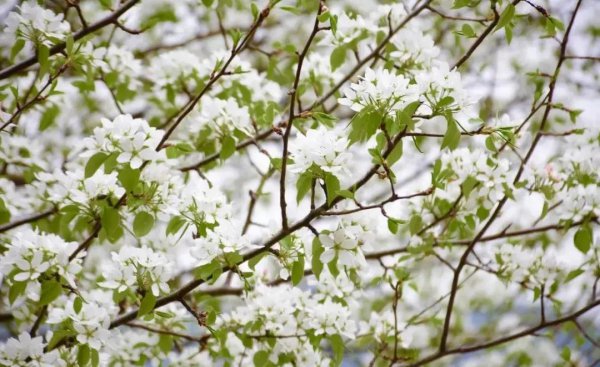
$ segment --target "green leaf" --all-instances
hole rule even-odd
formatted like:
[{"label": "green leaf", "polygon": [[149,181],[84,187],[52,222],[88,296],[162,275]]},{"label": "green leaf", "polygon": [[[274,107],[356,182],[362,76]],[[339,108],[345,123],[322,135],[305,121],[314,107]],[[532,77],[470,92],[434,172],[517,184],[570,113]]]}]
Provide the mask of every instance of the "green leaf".
[{"label": "green leaf", "polygon": [[[397,111],[397,118],[400,123],[398,126],[398,130],[399,132],[399,129],[406,129],[406,131],[412,131],[414,128],[414,122],[412,118],[412,115],[410,115],[405,111],[407,110],[401,110]],[[393,129],[389,132],[392,133],[396,133],[397,131],[393,131]]]},{"label": "green leaf", "polygon": [[336,119],[334,116],[321,112],[313,112],[311,116],[317,121],[321,124],[322,124],[329,127],[333,127],[335,124]]},{"label": "green leaf", "polygon": [[54,280],[47,280],[42,283],[41,288],[41,293],[39,303],[40,306],[48,305],[52,302],[62,294],[62,286],[58,281]]},{"label": "green leaf", "polygon": [[232,252],[225,253],[225,259],[228,265],[232,266],[236,266],[237,265],[243,261],[243,256],[241,255],[236,251]]},{"label": "green leaf", "polygon": [[78,349],[77,358],[78,366],[86,366],[90,360],[90,349],[88,345],[89,344],[81,344],[83,345],[79,345]]},{"label": "green leaf", "polygon": [[569,272],[566,277],[564,281],[565,284],[576,278],[585,272],[583,269],[576,269],[574,270]]},{"label": "green leaf", "polygon": [[347,199],[354,199],[355,196],[353,192],[348,190],[338,190],[337,195]]},{"label": "green leaf", "polygon": [[98,367],[99,365],[99,352],[96,350],[95,349],[91,349],[91,362],[93,367]]},{"label": "green leaf", "polygon": [[48,343],[47,347],[45,347],[49,350],[52,350],[61,340],[67,337],[73,336],[76,334],[74,331],[70,330],[59,329],[54,331],[51,339]]},{"label": "green leaf", "polygon": [[327,194],[327,203],[330,204],[337,196],[337,194],[340,190],[340,183],[338,179],[335,175],[331,174],[327,174],[325,177],[325,181]]},{"label": "green leaf", "polygon": [[332,71],[334,71],[342,65],[345,61],[347,49],[347,46],[343,45],[339,46],[334,49],[330,56],[330,64]]},{"label": "green leaf", "polygon": [[10,61],[13,62],[15,58],[23,48],[25,45],[25,40],[19,37],[11,49],[10,57]]},{"label": "green leaf", "polygon": [[220,153],[220,157],[223,161],[233,155],[236,150],[236,141],[232,136],[226,135],[221,142],[222,145]]},{"label": "green leaf", "polygon": [[389,231],[393,234],[397,234],[398,230],[398,222],[392,219],[388,219],[388,221],[387,222]]},{"label": "green leaf", "polygon": [[417,233],[421,230],[422,224],[422,220],[421,216],[417,215],[413,215],[410,220],[409,225],[409,230],[412,235],[416,234]]},{"label": "green leaf", "polygon": [[2,198],[0,198],[0,224],[8,223],[9,222],[11,218],[11,214]]},{"label": "green leaf", "polygon": [[468,176],[463,182],[461,185],[462,192],[464,195],[466,199],[472,191],[473,189],[479,182],[478,180],[471,176]]},{"label": "green leaf", "polygon": [[174,344],[173,341],[173,337],[169,335],[161,334],[160,333],[159,341],[158,345],[161,351],[165,353],[169,353],[172,349]]},{"label": "green leaf", "polygon": [[447,126],[447,130],[442,142],[441,149],[448,147],[451,151],[457,148],[460,142],[461,135],[456,122],[450,114],[446,114]]},{"label": "green leaf", "polygon": [[194,274],[198,277],[204,280],[208,280],[217,270],[217,269],[221,269],[221,265],[216,258],[210,263],[199,266],[196,270],[195,268]]},{"label": "green leaf", "polygon": [[513,18],[515,14],[515,6],[511,3],[509,3],[500,16],[499,20],[495,28],[495,32],[496,31],[508,25]]},{"label": "green leaf", "polygon": [[107,157],[105,162],[104,163],[104,171],[107,175],[108,174],[114,171],[118,164],[117,159],[120,153],[114,152]]},{"label": "green leaf", "polygon": [[388,156],[386,160],[389,167],[390,167],[400,159],[402,155],[403,151],[403,145],[401,139],[395,146]]},{"label": "green leaf", "polygon": [[46,46],[42,44],[40,44],[37,51],[38,61],[40,66],[39,69],[39,73],[40,77],[43,76],[48,73],[50,66],[49,58],[50,52],[49,48]]},{"label": "green leaf", "polygon": [[296,185],[297,193],[296,197],[297,203],[301,203],[300,202],[307,193],[308,193],[312,186],[313,178],[309,173],[302,173],[298,178]]},{"label": "green leaf", "polygon": [[377,130],[383,120],[382,114],[373,106],[367,106],[355,115],[350,122],[351,128],[349,135],[350,144],[367,141]]},{"label": "green leaf", "polygon": [[261,367],[266,366],[269,360],[269,355],[271,354],[267,351],[262,350],[257,352],[256,352],[253,357],[253,361],[255,366],[257,367]]},{"label": "green leaf", "polygon": [[139,182],[140,174],[141,173],[139,169],[133,169],[128,165],[126,165],[118,171],[118,179],[121,184],[128,192],[133,191]]},{"label": "green leaf", "polygon": [[83,302],[83,301],[81,297],[77,296],[74,301],[73,306],[74,311],[75,311],[78,315],[82,308]]},{"label": "green leaf", "polygon": [[249,258],[248,265],[252,271],[253,270],[254,270],[256,266],[260,261],[261,260],[269,254],[266,250],[265,252],[262,252],[255,256],[250,259]]},{"label": "green leaf", "polygon": [[153,292],[148,291],[144,296],[144,297],[141,302],[138,312],[137,316],[140,317],[150,313],[153,310],[156,303],[156,297],[151,293]]},{"label": "green leaf", "polygon": [[186,222],[185,219],[179,216],[172,217],[168,224],[166,230],[166,234],[168,235],[177,233]]},{"label": "green leaf", "polygon": [[60,111],[59,107],[55,105],[51,106],[45,110],[40,119],[39,128],[40,131],[43,131],[53,124]]},{"label": "green leaf", "polygon": [[133,229],[134,233],[138,238],[144,236],[149,233],[153,226],[155,221],[154,216],[146,212],[141,211],[137,214],[133,222]]},{"label": "green leaf", "polygon": [[9,290],[9,304],[13,304],[16,299],[25,292],[26,286],[27,286],[27,282],[13,282]]},{"label": "green leaf", "polygon": [[74,40],[74,38],[72,34],[68,34],[66,38],[65,43],[66,46],[65,47],[66,51],[69,56],[73,54]]},{"label": "green leaf", "polygon": [[465,36],[469,38],[475,38],[476,36],[476,34],[472,28],[469,24],[465,23],[462,27],[461,29],[461,33]]},{"label": "green leaf", "polygon": [[321,14],[320,14],[318,18],[319,22],[323,23],[328,21],[331,14],[329,11],[326,11]]},{"label": "green leaf", "polygon": [[[256,3],[254,2],[252,2],[251,5],[251,10],[253,17],[253,19],[256,21],[258,19],[260,11]],[[211,1],[213,0],[208,0]],[[207,0],[203,0],[205,1]]]},{"label": "green leaf", "polygon": [[321,254],[325,251],[318,237],[315,236],[312,243],[312,259],[311,264],[313,273],[318,280],[323,269],[323,264],[320,259]]},{"label": "green leaf", "polygon": [[300,283],[304,275],[304,257],[300,256],[298,260],[294,262],[292,266],[291,279],[292,283],[294,286]]},{"label": "green leaf", "polygon": [[119,211],[111,206],[104,207],[101,217],[101,221],[102,227],[109,241],[114,242],[120,238],[123,234],[123,230],[121,226],[121,217]]},{"label": "green leaf", "polygon": [[585,255],[589,251],[592,245],[593,239],[593,232],[591,227],[588,223],[580,227],[576,232],[574,236],[574,243],[576,248]]},{"label": "green leaf", "polygon": [[344,343],[342,337],[338,334],[334,334],[329,337],[329,341],[330,341],[333,352],[334,362],[338,365],[340,365],[343,360],[344,348]]},{"label": "green leaf", "polygon": [[108,157],[108,155],[102,152],[98,152],[91,157],[90,158],[86,164],[84,174],[85,174],[85,178],[88,178],[94,175],[95,173]]}]

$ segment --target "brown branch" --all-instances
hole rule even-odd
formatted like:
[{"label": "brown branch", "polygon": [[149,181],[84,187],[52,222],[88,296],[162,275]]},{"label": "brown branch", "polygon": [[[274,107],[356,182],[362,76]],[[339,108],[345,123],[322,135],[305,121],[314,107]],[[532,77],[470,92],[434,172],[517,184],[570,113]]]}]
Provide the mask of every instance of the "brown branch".
[{"label": "brown branch", "polygon": [[328,211],[322,214],[324,216],[332,216],[345,215],[367,210],[378,208],[381,208],[385,205],[394,201],[408,199],[421,196],[425,196],[429,195],[433,192],[433,188],[428,188],[428,189],[412,194],[402,196],[394,195],[391,196],[387,199],[379,203],[365,206],[361,206],[358,208],[345,210],[335,211]]},{"label": "brown branch", "polygon": [[586,60],[596,61],[600,61],[600,56],[576,56],[570,55],[563,58],[567,59]]},{"label": "brown branch", "polygon": [[[256,256],[270,249],[281,240],[299,229],[309,226],[312,220],[320,216],[332,207],[336,205],[345,198],[338,196],[332,199],[330,203],[325,203],[315,209],[310,211],[305,217],[287,228],[281,230],[268,240],[259,248],[251,251],[242,256],[242,260],[232,267],[227,266],[222,269],[223,273],[229,271]],[[165,296],[158,299],[155,305],[154,310],[172,302],[178,301],[198,287],[206,282],[205,280],[198,278],[192,280],[180,288]],[[350,186],[349,191],[355,192],[369,181],[376,173],[381,165],[376,164],[359,180]],[[131,321],[137,318],[138,309],[129,312],[112,321],[110,325],[111,329]],[[395,138],[382,155],[384,159],[388,156],[404,136],[404,132],[400,132]]]},{"label": "brown branch", "polygon": [[[73,35],[73,39],[76,41],[109,25],[114,23],[117,19],[135,5],[140,0],[130,0],[125,3],[113,13],[86,28],[84,28]],[[39,57],[35,55],[24,61],[6,68],[0,71],[0,80],[6,79],[16,73],[20,72],[37,63]],[[50,49],[50,56],[62,52],[66,47],[66,42],[61,42]]]},{"label": "brown branch", "polygon": [[25,224],[34,222],[40,219],[45,218],[57,212],[57,208],[54,208],[38,214],[32,215],[6,224],[0,225],[0,234],[7,231]]},{"label": "brown branch", "polygon": [[357,73],[370,61],[380,54],[380,53],[389,42],[394,35],[399,31],[411,20],[423,11],[429,4],[433,0],[426,0],[425,2],[415,9],[409,14],[406,17],[398,26],[391,31],[371,53],[361,60],[330,90],[310,106],[307,110],[311,110],[314,108],[323,104],[332,96],[349,80]]},{"label": "brown branch", "polygon": [[428,5],[426,9],[440,16],[441,18],[451,20],[464,21],[477,22],[483,24],[487,21],[490,19],[484,18],[474,18],[455,16],[451,16],[441,12],[441,11],[433,7]]},{"label": "brown branch", "polygon": [[[33,98],[25,102],[22,106],[18,105],[15,113],[4,123],[0,127],[0,131],[3,131],[8,125],[13,124],[17,124],[20,117],[25,111],[34,106],[37,102],[45,100],[48,96],[42,96],[45,90],[52,85],[55,80],[67,69],[67,65],[62,65],[54,75],[50,75],[46,82]],[[38,75],[37,74],[32,83],[32,86],[24,97],[27,99],[37,80]]]},{"label": "brown branch", "polygon": [[69,257],[69,262],[76,258],[78,254],[82,251],[87,249],[90,245],[93,240],[97,237],[102,227],[99,221],[98,221],[92,231],[84,241],[80,243],[80,244]]},{"label": "brown branch", "polygon": [[302,68],[304,60],[308,53],[310,47],[316,35],[319,31],[319,18],[325,5],[323,0],[320,0],[318,4],[317,14],[316,14],[312,31],[301,53],[299,54],[295,77],[292,88],[290,92],[290,101],[289,116],[283,139],[282,157],[280,181],[279,192],[280,190],[279,201],[281,214],[282,228],[287,230],[288,222],[286,210],[287,205],[285,196],[286,188],[285,182],[286,178],[288,153],[288,147],[290,135],[293,126],[296,97],[301,75]]},{"label": "brown branch", "polygon": [[274,171],[272,168],[266,174],[262,175],[261,179],[257,188],[256,191],[250,191],[249,196],[250,194],[250,200],[248,205],[248,209],[246,219],[244,223],[242,231],[242,235],[246,233],[249,227],[252,222],[252,217],[257,200],[262,195],[262,191],[265,184],[268,178],[269,178],[273,175]]},{"label": "brown branch", "polygon": [[42,319],[46,316],[48,306],[46,305],[41,308],[41,309],[32,327],[29,332],[30,336],[34,337],[36,335],[37,331],[41,324]]},{"label": "brown branch", "polygon": [[539,331],[551,327],[557,326],[561,324],[575,320],[589,311],[600,305],[600,300],[591,303],[575,312],[560,318],[550,321],[542,322],[536,326],[527,329],[520,332],[516,333],[490,341],[484,342],[471,346],[465,346],[436,353],[407,366],[408,367],[417,367],[427,365],[432,362],[453,354],[463,354],[470,353],[498,346],[524,337],[533,335]]},{"label": "brown branch", "polygon": [[[270,129],[260,133],[253,137],[248,139],[241,142],[236,145],[236,151],[244,148],[250,145],[252,145],[257,141],[266,139],[274,133],[274,129]],[[221,153],[215,153],[208,156],[196,163],[180,168],[180,170],[184,172],[198,169],[219,159]]]},{"label": "brown branch", "polygon": [[[460,275],[462,269],[465,265],[469,255],[475,246],[496,219],[505,203],[507,202],[509,196],[504,196],[499,202],[491,216],[467,248],[461,257],[453,277],[450,296],[440,342],[439,353],[445,352],[449,333],[450,323]],[[552,98],[556,81],[562,64],[563,63],[570,32],[582,0],[578,0],[561,45],[561,51],[550,87],[548,102],[539,130],[527,154],[521,164],[514,180],[515,183],[519,181],[521,175],[528,160],[532,155],[541,137],[540,132],[543,131],[549,113],[551,109]]]},{"label": "brown branch", "polygon": [[209,334],[199,337],[197,337],[185,334],[167,330],[156,328],[149,326],[130,322],[125,325],[134,328],[142,329],[150,332],[177,337],[202,344],[204,344],[211,335]]},{"label": "brown branch", "polygon": [[[454,64],[453,69],[458,68],[465,63],[480,45],[487,36],[491,33],[498,23],[500,17],[496,8],[495,2],[492,2],[491,8],[493,12],[494,17],[492,21],[488,26],[476,40],[473,44],[461,58]],[[519,1],[520,0],[516,0],[513,4]]]},{"label": "brown branch", "polygon": [[227,69],[236,56],[245,48],[247,44],[254,35],[256,31],[268,16],[270,11],[270,5],[269,5],[261,11],[258,18],[243,39],[236,45],[232,49],[229,57],[217,73],[212,75],[208,81],[202,89],[191,102],[187,104],[185,110],[180,114],[172,125],[168,128],[156,148],[158,152],[164,147],[167,140],[182,121],[193,109],[204,95],[221,77],[227,73]]}]

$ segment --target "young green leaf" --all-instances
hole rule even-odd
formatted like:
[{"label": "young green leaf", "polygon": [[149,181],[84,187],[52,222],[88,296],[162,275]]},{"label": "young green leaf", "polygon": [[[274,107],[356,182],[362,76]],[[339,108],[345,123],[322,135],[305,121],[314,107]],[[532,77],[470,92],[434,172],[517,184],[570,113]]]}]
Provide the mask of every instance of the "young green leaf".
[{"label": "young green leaf", "polygon": [[58,281],[54,280],[47,280],[42,283],[41,288],[41,293],[39,303],[40,306],[48,305],[52,302],[62,294],[62,286]]},{"label": "young green leaf", "polygon": [[302,279],[304,275],[304,257],[300,256],[298,260],[293,263],[292,267],[291,280],[293,285],[295,285],[299,284]]},{"label": "young green leaf", "polygon": [[342,65],[345,61],[347,49],[348,48],[344,45],[340,46],[339,46],[334,49],[330,56],[330,60],[331,70],[334,71]]},{"label": "young green leaf", "polygon": [[153,226],[155,221],[154,216],[146,212],[141,211],[137,214],[133,222],[133,228],[134,234],[138,237],[142,237],[149,233]]},{"label": "young green leaf", "polygon": [[311,264],[313,273],[318,280],[323,268],[323,264],[320,259],[321,254],[325,251],[319,239],[315,236],[312,243],[312,259]]},{"label": "young green leaf", "polygon": [[224,160],[228,158],[234,154],[236,149],[236,141],[232,136],[226,135],[221,142],[222,145],[220,155],[220,159]]},{"label": "young green leaf", "polygon": [[147,291],[142,300],[139,308],[137,316],[139,317],[143,316],[152,312],[156,303],[156,297],[149,291]]},{"label": "young green leaf", "polygon": [[94,175],[101,165],[105,162],[108,157],[108,155],[102,152],[98,152],[89,158],[84,171],[85,178],[88,178]]},{"label": "young green leaf", "polygon": [[460,142],[461,134],[456,122],[450,114],[446,114],[447,126],[447,130],[442,142],[441,149],[448,147],[451,151],[457,148]]},{"label": "young green leaf", "polygon": [[593,239],[593,232],[591,226],[588,224],[584,224],[577,230],[574,236],[574,243],[576,248],[585,255],[589,251],[592,245]]}]

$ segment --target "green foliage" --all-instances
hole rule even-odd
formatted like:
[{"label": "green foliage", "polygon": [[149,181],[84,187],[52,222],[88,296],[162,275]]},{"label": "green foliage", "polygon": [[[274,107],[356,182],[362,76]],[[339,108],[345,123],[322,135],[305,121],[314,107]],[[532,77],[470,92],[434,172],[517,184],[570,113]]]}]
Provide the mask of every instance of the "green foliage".
[{"label": "green foliage", "polygon": [[365,142],[372,136],[373,136],[383,121],[384,116],[381,113],[375,106],[367,106],[355,115],[350,122],[351,130],[348,137],[351,145],[357,142]]},{"label": "green foliage", "polygon": [[94,175],[95,173],[106,160],[108,157],[107,153],[99,152],[90,157],[85,167],[85,178],[88,178]]},{"label": "green foliage", "polygon": [[318,280],[323,268],[323,264],[320,259],[321,254],[325,251],[318,237],[315,236],[312,243],[312,260],[311,262],[313,273]]},{"label": "green foliage", "polygon": [[48,305],[56,299],[62,294],[62,286],[59,281],[53,280],[47,280],[42,283],[41,288],[41,292],[39,304],[41,306]]},{"label": "green foliage", "polygon": [[591,226],[587,223],[581,226],[576,232],[574,236],[574,242],[575,246],[578,250],[584,254],[587,254],[591,247],[593,242],[593,232]]},{"label": "green foliage", "polygon": [[156,303],[156,297],[149,291],[147,291],[142,300],[139,307],[137,316],[140,317],[148,314],[153,311],[154,308]]},{"label": "green foliage", "polygon": [[154,216],[144,211],[138,213],[135,217],[133,224],[133,231],[137,237],[142,237],[149,233],[152,228],[153,228],[155,220],[154,221]]},{"label": "green foliage", "polygon": [[441,145],[441,149],[448,148],[451,150],[453,150],[457,148],[460,142],[461,134],[457,124],[454,118],[450,113],[445,115],[447,123],[447,129],[445,134]]}]

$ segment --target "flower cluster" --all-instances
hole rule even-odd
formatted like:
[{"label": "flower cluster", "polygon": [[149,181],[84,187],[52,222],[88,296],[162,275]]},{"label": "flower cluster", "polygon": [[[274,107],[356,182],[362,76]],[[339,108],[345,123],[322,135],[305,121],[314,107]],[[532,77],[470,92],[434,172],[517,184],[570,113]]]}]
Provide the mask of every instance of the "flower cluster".
[{"label": "flower cluster", "polygon": [[65,39],[67,34],[72,30],[69,23],[64,20],[63,14],[56,14],[51,10],[40,6],[32,1],[26,1],[21,4],[19,8],[19,12],[11,12],[4,21],[5,25],[0,39],[0,43],[5,44],[10,44],[15,41],[19,42],[19,40],[25,41],[30,51],[42,44],[49,47]]},{"label": "flower cluster", "polygon": [[290,166],[290,172],[301,173],[309,171],[314,165],[323,171],[338,176],[342,176],[349,173],[350,160],[352,156],[347,150],[348,140],[337,131],[322,128],[315,130],[309,130],[306,135],[299,135],[290,148],[290,155],[293,162]]},{"label": "flower cluster", "polygon": [[352,320],[350,309],[329,299],[320,302],[309,293],[287,285],[283,286],[271,287],[258,283],[254,290],[246,297],[246,304],[219,318],[218,323],[231,328],[249,328],[258,335],[270,334],[276,336],[288,336],[284,339],[277,338],[275,345],[268,349],[270,361],[277,361],[279,353],[296,353],[302,360],[309,356],[300,356],[310,351],[311,355],[316,354],[311,360],[319,354],[307,335],[311,332],[317,335],[327,335],[340,334],[354,339],[356,331],[356,323]]},{"label": "flower cluster", "polygon": [[64,173],[61,171],[57,171],[51,174],[42,172],[37,175],[39,180],[40,192],[44,193],[48,201],[57,205],[74,204],[87,207],[91,200],[101,197],[120,198],[125,192],[124,188],[119,185],[116,172],[107,174],[99,170],[92,176],[85,179],[83,171],[68,171]]},{"label": "flower cluster", "polygon": [[320,256],[320,260],[324,263],[329,263],[335,260],[338,265],[353,268],[366,265],[366,261],[363,253],[360,247],[359,239],[353,236],[343,228],[339,228],[332,233],[319,235],[319,239],[325,250]]},{"label": "flower cluster", "polygon": [[0,364],[4,366],[34,366],[47,367],[64,365],[59,357],[58,351],[44,352],[45,344],[42,337],[31,337],[29,333],[23,332],[16,338],[11,338],[0,346]]},{"label": "flower cluster", "polygon": [[348,106],[353,110],[358,112],[368,106],[372,106],[385,114],[393,115],[396,111],[404,109],[408,104],[419,100],[419,88],[415,85],[410,83],[410,79],[404,77],[386,69],[380,68],[375,70],[368,68],[364,75],[358,83],[352,83],[349,87],[344,89],[344,98],[339,99],[339,104]]},{"label": "flower cluster", "polygon": [[121,115],[116,117],[113,121],[106,119],[101,119],[102,127],[98,127],[94,129],[94,138],[88,138],[85,143],[88,150],[82,156],[90,156],[96,152],[100,152],[110,154],[117,154],[117,163],[129,163],[131,168],[136,169],[140,167],[145,160],[151,161],[156,160],[161,157],[160,153],[156,151],[157,146],[160,141],[163,133],[155,128],[151,128],[144,119],[134,118],[130,115]]},{"label": "flower cluster", "polygon": [[0,274],[14,287],[19,283],[27,285],[19,292],[29,299],[36,301],[40,299],[41,291],[39,280],[54,276],[58,276],[72,287],[76,287],[76,277],[82,269],[81,253],[77,258],[70,260],[79,244],[72,242],[66,242],[59,236],[52,234],[44,234],[31,230],[24,230],[13,234],[11,241],[6,245],[7,249],[0,258]]},{"label": "flower cluster", "polygon": [[145,247],[140,248],[134,247],[126,246],[121,248],[119,252],[112,252],[112,263],[108,264],[106,269],[103,273],[106,280],[98,284],[102,287],[112,289],[119,293],[134,289],[135,286],[138,289],[152,292],[153,295],[157,297],[161,294],[167,293],[170,289],[167,283],[170,279],[171,275],[171,269],[169,264],[162,253],[158,253],[149,248]]},{"label": "flower cluster", "polygon": [[463,148],[460,148],[453,151],[445,153],[441,158],[441,165],[448,175],[445,179],[446,184],[442,190],[437,190],[435,194],[449,201],[455,200],[461,193],[470,199],[471,205],[483,205],[488,210],[503,197],[506,190],[512,187],[509,175],[510,173],[510,162],[505,159],[496,159],[489,155],[486,151]]},{"label": "flower cluster", "polygon": [[562,266],[555,256],[546,252],[539,248],[531,250],[508,244],[503,244],[495,254],[495,259],[498,265],[499,274],[509,280],[524,281],[539,286],[550,285],[558,278],[562,275]]},{"label": "flower cluster", "polygon": [[196,111],[194,115],[189,118],[190,127],[190,131],[196,133],[207,126],[219,136],[231,134],[236,129],[247,135],[252,135],[252,125],[247,107],[240,107],[234,98],[229,98],[225,100],[217,98],[206,97],[202,102],[200,109]]},{"label": "flower cluster", "polygon": [[[557,0],[534,5],[529,2],[486,1],[281,1],[147,0],[57,1],[11,0],[0,5],[0,192],[0,317],[4,339],[0,344],[0,365],[15,366],[219,366],[464,365],[590,365],[594,346],[569,336],[600,328],[593,316],[598,307],[595,284],[600,273],[599,221],[600,211],[600,130],[592,119],[600,91],[593,83],[596,57],[579,50],[573,58],[557,52],[594,44],[595,14],[600,12],[600,2],[580,1],[564,11]],[[556,331],[543,340],[529,337],[549,325]]]},{"label": "flower cluster", "polygon": [[48,317],[48,324],[64,324],[69,325],[75,333],[77,341],[82,344],[86,344],[91,348],[97,350],[101,348],[109,339],[110,335],[109,329],[110,323],[110,315],[104,304],[97,303],[90,299],[81,303],[80,309],[75,308],[74,302],[69,302],[63,307],[57,307],[50,310]]},{"label": "flower cluster", "polygon": [[149,75],[157,85],[163,87],[170,84],[175,84],[181,81],[187,82],[187,79],[197,78],[201,78],[208,74],[211,70],[191,52],[183,50],[176,50],[160,54],[158,57],[153,59],[149,69]]}]

